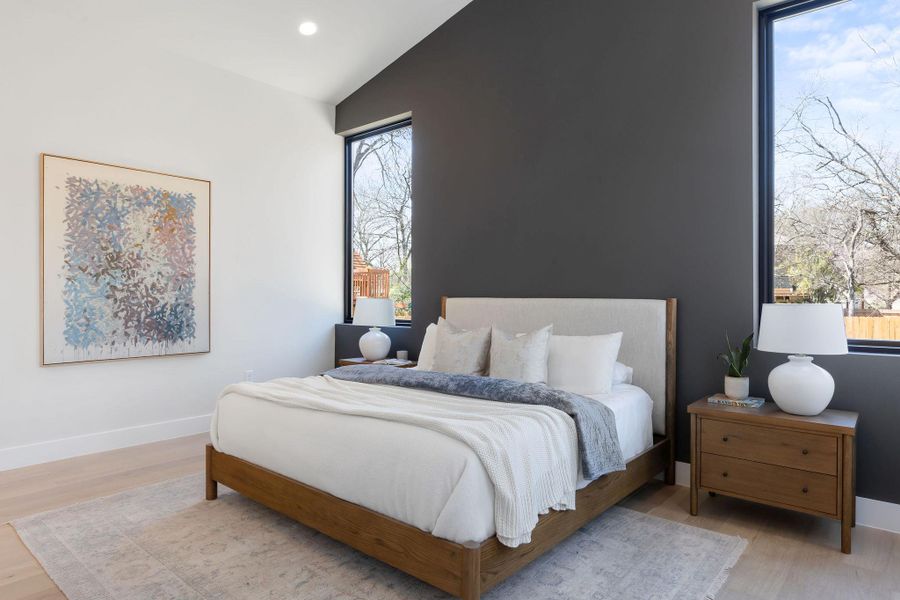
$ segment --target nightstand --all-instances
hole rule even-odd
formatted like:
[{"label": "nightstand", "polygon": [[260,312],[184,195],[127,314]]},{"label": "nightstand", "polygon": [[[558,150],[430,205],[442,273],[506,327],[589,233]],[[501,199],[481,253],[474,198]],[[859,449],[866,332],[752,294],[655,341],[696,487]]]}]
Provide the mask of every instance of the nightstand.
[{"label": "nightstand", "polygon": [[[367,365],[376,364],[375,362],[367,360],[362,357],[355,357],[351,358],[342,358],[337,360],[337,367],[357,365]],[[411,368],[417,365],[417,361],[410,361],[402,365],[392,365],[401,368]]]},{"label": "nightstand", "polygon": [[698,515],[699,492],[703,490],[803,512],[841,521],[841,551],[851,553],[851,527],[855,526],[855,442],[858,414],[850,411],[826,410],[818,416],[806,417],[783,413],[771,401],[756,409],[710,404],[703,398],[687,407],[691,418],[691,515]]}]

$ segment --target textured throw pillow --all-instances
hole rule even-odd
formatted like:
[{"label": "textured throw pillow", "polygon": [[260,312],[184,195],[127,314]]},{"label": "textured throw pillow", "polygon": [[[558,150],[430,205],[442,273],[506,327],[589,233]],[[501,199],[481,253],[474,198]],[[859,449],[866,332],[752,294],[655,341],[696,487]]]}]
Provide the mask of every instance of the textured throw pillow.
[{"label": "textured throw pillow", "polygon": [[612,384],[632,384],[633,378],[633,368],[626,365],[620,362],[616,362],[615,364]]},{"label": "textured throw pillow", "polygon": [[473,330],[463,330],[456,327],[444,319],[440,319],[437,326],[436,348],[432,370],[441,372],[480,375],[486,374],[488,366],[491,330],[489,326]]},{"label": "textured throw pillow", "polygon": [[583,395],[605,394],[611,391],[616,362],[622,338],[622,332],[612,334],[588,336],[551,336],[549,345],[548,374],[548,386]]},{"label": "textured throw pillow", "polygon": [[541,329],[525,334],[509,334],[493,325],[491,332],[490,359],[490,377],[507,379],[529,383],[547,383],[549,341],[552,333],[553,325],[549,325]]},{"label": "textured throw pillow", "polygon": [[434,359],[436,349],[437,325],[433,323],[428,325],[425,334],[419,354],[416,369],[421,370],[429,371],[433,370]]}]

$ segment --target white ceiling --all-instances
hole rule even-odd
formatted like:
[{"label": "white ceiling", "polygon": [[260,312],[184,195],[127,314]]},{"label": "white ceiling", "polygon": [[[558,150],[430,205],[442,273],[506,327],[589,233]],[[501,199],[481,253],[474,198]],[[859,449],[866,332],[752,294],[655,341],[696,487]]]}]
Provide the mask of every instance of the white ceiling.
[{"label": "white ceiling", "polygon": [[[29,8],[54,6],[55,16],[66,18],[72,26],[98,31],[126,32],[130,41],[163,48],[174,53],[318,100],[334,104],[346,97],[438,27],[471,0],[69,0],[65,2],[37,2]],[[298,34],[298,25],[306,19],[318,23],[318,33],[308,37]]]}]

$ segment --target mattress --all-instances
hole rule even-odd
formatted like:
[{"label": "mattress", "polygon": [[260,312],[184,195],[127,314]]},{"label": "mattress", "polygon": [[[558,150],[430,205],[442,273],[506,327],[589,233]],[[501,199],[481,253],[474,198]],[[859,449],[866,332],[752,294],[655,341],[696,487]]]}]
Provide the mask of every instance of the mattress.
[{"label": "mattress", "polygon": [[609,394],[592,395],[586,397],[599,401],[611,409],[615,415],[618,438],[624,459],[628,461],[651,447],[653,443],[653,428],[652,424],[653,402],[649,395],[641,388],[630,384],[615,384]]},{"label": "mattress", "polygon": [[[480,542],[494,535],[494,486],[475,453],[463,443],[432,430],[398,422],[292,407],[233,393],[222,396],[217,406],[211,437],[216,450],[245,460],[454,542]],[[610,393],[589,397],[608,406],[615,413],[617,434],[626,462],[652,445],[652,400],[641,388],[627,384],[616,384]],[[590,482],[582,479],[579,488]]]}]

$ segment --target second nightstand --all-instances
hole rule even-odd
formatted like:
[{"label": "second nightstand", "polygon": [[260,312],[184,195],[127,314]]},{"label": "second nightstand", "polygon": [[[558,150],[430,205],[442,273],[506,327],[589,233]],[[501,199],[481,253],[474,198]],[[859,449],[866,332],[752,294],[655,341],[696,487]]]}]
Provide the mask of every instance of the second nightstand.
[{"label": "second nightstand", "polygon": [[851,550],[851,527],[855,525],[855,439],[858,414],[850,411],[826,410],[818,416],[806,417],[781,412],[774,403],[768,402],[758,409],[710,404],[703,398],[687,407],[691,417],[691,515],[698,514],[699,493],[701,489],[833,519],[841,520],[841,551],[849,554]]}]

